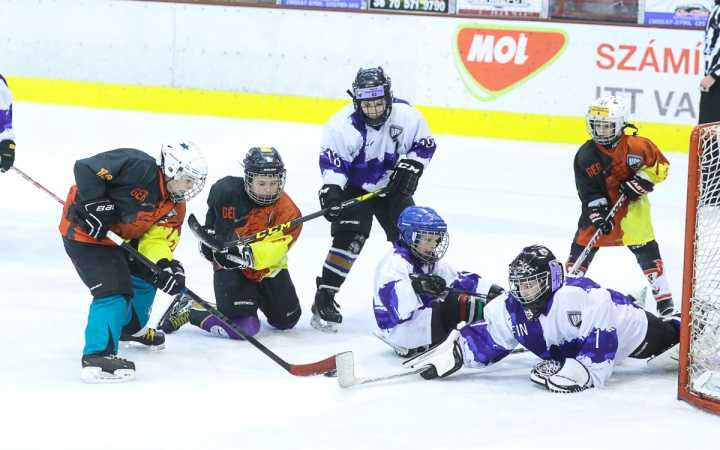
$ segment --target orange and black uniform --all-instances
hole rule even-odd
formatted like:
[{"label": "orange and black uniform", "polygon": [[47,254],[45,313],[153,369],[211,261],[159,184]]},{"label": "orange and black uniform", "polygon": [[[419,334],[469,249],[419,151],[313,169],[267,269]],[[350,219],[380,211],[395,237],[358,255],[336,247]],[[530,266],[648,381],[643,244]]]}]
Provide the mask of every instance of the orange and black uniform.
[{"label": "orange and black uniform", "polygon": [[[290,328],[296,324],[301,314],[299,300],[289,274],[287,253],[299,238],[302,224],[273,234],[249,244],[254,258],[254,268],[238,269],[225,269],[213,261],[214,273],[214,286],[218,310],[230,318],[242,316],[257,316],[258,308],[263,311],[270,325],[280,329]],[[282,224],[301,217],[301,212],[285,192],[273,204],[262,206],[252,201],[244,189],[244,178],[228,176],[215,183],[210,190],[205,227],[214,230],[216,237],[223,241],[230,241],[250,236],[274,226]],[[191,322],[199,327],[203,324],[193,322],[191,314]]]},{"label": "orange and black uniform", "polygon": [[[611,210],[621,195],[619,189],[622,182],[629,180],[642,171],[645,177],[656,185],[667,178],[670,163],[651,140],[639,136],[623,135],[615,147],[607,148],[590,139],[578,150],[574,162],[575,179],[578,195],[582,203],[582,210],[567,265],[568,270],[577,259],[596,231],[589,218],[589,203],[605,198]],[[650,216],[650,203],[646,194],[634,200],[625,201],[612,220],[614,226],[610,234],[602,234],[592,251],[585,260],[580,269],[584,275],[599,247],[614,246],[627,246],[634,254],[652,287],[656,301],[671,299],[672,296],[664,274],[663,265],[655,238]]]}]

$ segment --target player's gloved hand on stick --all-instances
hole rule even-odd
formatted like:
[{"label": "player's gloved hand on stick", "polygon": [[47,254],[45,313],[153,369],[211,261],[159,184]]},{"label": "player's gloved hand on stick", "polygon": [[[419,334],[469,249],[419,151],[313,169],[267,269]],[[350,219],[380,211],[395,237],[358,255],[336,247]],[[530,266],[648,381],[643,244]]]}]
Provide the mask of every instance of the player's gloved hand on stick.
[{"label": "player's gloved hand on stick", "polygon": [[240,269],[253,268],[254,264],[254,259],[251,247],[243,244],[232,248],[224,252],[214,251],[213,256],[216,263],[226,269]]},{"label": "player's gloved hand on stick", "polygon": [[636,174],[632,179],[622,182],[619,188],[620,192],[626,195],[629,200],[634,200],[653,191],[654,187],[654,183]]},{"label": "player's gloved hand on stick", "polygon": [[157,265],[161,267],[163,271],[159,273],[155,273],[152,283],[155,287],[170,295],[176,295],[182,291],[185,287],[185,276],[183,267],[179,260],[175,260],[169,261],[168,259],[164,258],[157,262]]},{"label": "player's gloved hand on stick", "polygon": [[[201,240],[198,240],[198,250],[201,256],[208,261],[212,262],[214,258],[213,253],[213,249],[204,244]],[[215,234],[214,230],[209,227],[203,227],[207,232],[209,234],[214,236]]]},{"label": "player's gloved hand on stick", "polygon": [[329,184],[325,184],[318,193],[321,206],[321,209],[325,210],[324,217],[330,222],[334,222],[338,220],[341,212],[342,194],[343,190],[339,185]]},{"label": "player's gloved hand on stick", "polygon": [[4,140],[0,142],[0,172],[5,172],[9,170],[13,166],[15,157],[15,142],[12,140]]},{"label": "player's gloved hand on stick", "polygon": [[428,294],[438,296],[443,296],[446,285],[445,279],[439,276],[431,274],[417,274],[412,280],[411,284],[416,294]]},{"label": "player's gloved hand on stick", "polygon": [[609,207],[605,202],[604,204],[597,204],[594,206],[590,206],[590,212],[588,217],[594,226],[598,229],[604,234],[610,234],[613,228],[612,220],[605,220],[609,213]]},{"label": "player's gloved hand on stick", "polygon": [[396,165],[394,171],[390,177],[389,190],[388,195],[398,195],[409,196],[413,195],[417,188],[419,179],[422,174],[424,167],[422,163],[418,161],[409,159],[401,159]]},{"label": "player's gloved hand on stick", "polygon": [[111,227],[114,214],[114,203],[109,199],[97,199],[87,201],[82,204],[86,212],[85,221],[82,225],[82,229],[90,236],[101,242],[106,236]]}]

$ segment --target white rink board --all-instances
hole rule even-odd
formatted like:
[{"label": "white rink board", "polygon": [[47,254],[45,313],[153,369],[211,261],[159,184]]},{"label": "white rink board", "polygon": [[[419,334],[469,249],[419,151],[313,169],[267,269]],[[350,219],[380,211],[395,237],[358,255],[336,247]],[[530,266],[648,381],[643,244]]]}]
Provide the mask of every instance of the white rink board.
[{"label": "white rink board", "polygon": [[[129,1],[34,1],[0,0],[3,24],[0,30],[0,73],[11,76],[287,95],[317,98],[347,99],[345,92],[359,67],[382,65],[392,77],[396,96],[420,105],[558,116],[582,116],[597,93],[622,95],[632,106],[631,120],[668,124],[695,125],[699,100],[698,86],[702,70],[702,31],[613,26],[402,15],[157,3]],[[463,83],[454,57],[455,35],[459,27],[470,24],[514,29],[521,32],[557,30],[567,35],[567,47],[548,67],[498,98],[483,101],[473,95]],[[669,51],[676,67],[665,57]],[[687,63],[678,64],[684,52]],[[505,66],[514,71],[512,61]]]}]

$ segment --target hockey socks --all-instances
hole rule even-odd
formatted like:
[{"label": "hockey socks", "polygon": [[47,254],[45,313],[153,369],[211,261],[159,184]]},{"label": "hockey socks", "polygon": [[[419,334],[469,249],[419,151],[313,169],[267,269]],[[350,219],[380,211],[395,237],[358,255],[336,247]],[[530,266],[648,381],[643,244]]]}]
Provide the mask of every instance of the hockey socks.
[{"label": "hockey socks", "polygon": [[118,349],[118,343],[121,332],[122,324],[128,307],[128,303],[122,295],[117,294],[112,296],[95,299],[91,304],[89,313],[87,326],[85,332],[85,346],[82,354],[110,353],[116,354]]},{"label": "hockey socks", "polygon": [[[200,310],[195,308],[191,308],[190,313],[190,323],[210,333],[238,340],[243,340],[245,339],[232,330],[218,319],[205,310]],[[249,335],[254,336],[260,331],[260,322],[258,316],[242,316],[229,319]]]}]

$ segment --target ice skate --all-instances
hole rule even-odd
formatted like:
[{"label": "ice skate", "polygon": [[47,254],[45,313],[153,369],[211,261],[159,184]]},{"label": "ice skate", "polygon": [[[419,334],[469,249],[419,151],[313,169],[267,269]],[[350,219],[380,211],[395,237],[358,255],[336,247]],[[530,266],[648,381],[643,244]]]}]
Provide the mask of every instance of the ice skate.
[{"label": "ice skate", "polygon": [[135,366],[133,362],[112,354],[107,355],[99,354],[90,354],[88,355],[83,355],[81,362],[82,362],[83,370],[81,374],[81,380],[86,383],[95,383],[99,384],[106,383],[116,383],[130,381],[135,379]]},{"label": "ice skate", "polygon": [[157,324],[157,329],[166,334],[170,334],[176,331],[185,324],[189,322],[189,311],[192,304],[192,298],[181,293],[176,296],[170,304]]},{"label": "ice skate", "polygon": [[121,332],[120,341],[120,347],[127,348],[131,348],[158,351],[165,348],[165,337],[164,332],[147,327],[137,333],[132,335],[123,331]]},{"label": "ice skate", "polygon": [[316,294],[314,303],[311,308],[312,315],[311,326],[318,330],[329,333],[337,333],[338,329],[338,325],[342,322],[342,316],[338,310],[339,306],[337,302],[333,299],[339,288],[319,284],[322,280],[318,277],[316,281],[318,288]]}]

